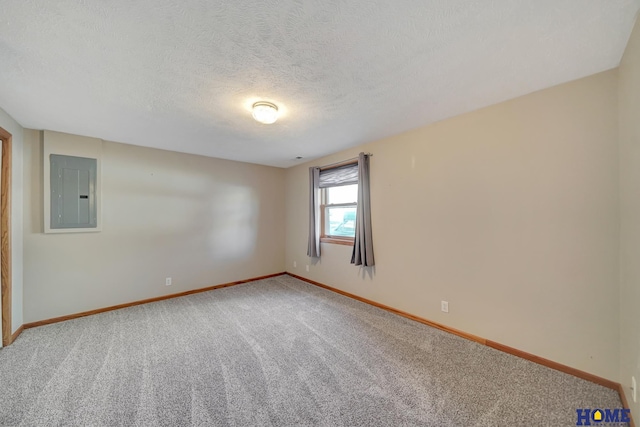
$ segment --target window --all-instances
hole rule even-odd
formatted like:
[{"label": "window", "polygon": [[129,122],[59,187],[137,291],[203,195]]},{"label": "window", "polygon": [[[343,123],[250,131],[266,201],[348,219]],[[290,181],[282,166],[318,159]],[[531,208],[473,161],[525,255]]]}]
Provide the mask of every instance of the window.
[{"label": "window", "polygon": [[339,243],[352,244],[355,236],[355,230],[357,203],[357,198],[358,184],[337,186],[322,188],[321,194],[322,240],[335,243]]},{"label": "window", "polygon": [[358,189],[358,162],[349,161],[334,166],[321,169],[319,174],[320,204],[319,218],[320,222],[320,236],[322,242],[335,243],[349,245],[354,245]]}]

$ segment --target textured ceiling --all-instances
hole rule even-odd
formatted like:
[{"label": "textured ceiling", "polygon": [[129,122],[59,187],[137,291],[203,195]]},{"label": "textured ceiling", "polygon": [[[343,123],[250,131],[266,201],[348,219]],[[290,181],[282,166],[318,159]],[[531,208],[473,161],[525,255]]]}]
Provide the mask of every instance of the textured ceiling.
[{"label": "textured ceiling", "polygon": [[[618,66],[640,4],[637,0],[254,0],[219,1],[205,0],[0,0],[0,106],[25,127],[60,131],[145,146],[284,167],[296,164],[295,157],[313,158]],[[261,99],[276,102],[284,112],[276,125],[261,125],[253,120],[247,107]]]}]

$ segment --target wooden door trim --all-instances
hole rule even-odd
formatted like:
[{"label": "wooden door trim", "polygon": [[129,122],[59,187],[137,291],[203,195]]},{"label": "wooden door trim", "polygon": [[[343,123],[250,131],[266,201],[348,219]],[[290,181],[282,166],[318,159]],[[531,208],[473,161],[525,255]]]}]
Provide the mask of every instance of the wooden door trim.
[{"label": "wooden door trim", "polygon": [[0,127],[0,138],[2,142],[1,170],[0,199],[0,272],[1,282],[0,291],[2,302],[2,311],[1,315],[2,323],[2,340],[3,346],[7,346],[13,341],[12,330],[12,290],[11,257],[11,177],[12,167],[11,163],[12,143],[12,135],[4,129]]}]

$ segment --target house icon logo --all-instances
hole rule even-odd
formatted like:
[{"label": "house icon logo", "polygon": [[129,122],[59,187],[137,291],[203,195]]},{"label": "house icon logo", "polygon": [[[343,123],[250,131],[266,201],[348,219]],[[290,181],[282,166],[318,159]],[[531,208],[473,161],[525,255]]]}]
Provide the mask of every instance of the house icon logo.
[{"label": "house icon logo", "polygon": [[599,422],[602,421],[603,417],[602,411],[601,411],[597,409],[592,413],[592,418],[595,422]]}]

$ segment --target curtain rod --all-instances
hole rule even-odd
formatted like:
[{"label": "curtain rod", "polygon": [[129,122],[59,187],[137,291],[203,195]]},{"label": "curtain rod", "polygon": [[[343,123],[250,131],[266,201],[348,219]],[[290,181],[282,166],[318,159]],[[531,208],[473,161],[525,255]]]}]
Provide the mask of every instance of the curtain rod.
[{"label": "curtain rod", "polygon": [[[334,163],[322,166],[319,167],[320,170],[324,170],[330,168],[337,167],[349,164],[360,158],[358,157],[354,157],[349,159]],[[369,157],[373,157],[373,153],[365,153],[365,156]]]}]

